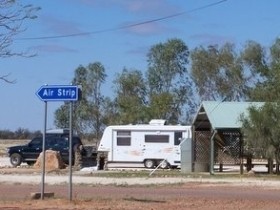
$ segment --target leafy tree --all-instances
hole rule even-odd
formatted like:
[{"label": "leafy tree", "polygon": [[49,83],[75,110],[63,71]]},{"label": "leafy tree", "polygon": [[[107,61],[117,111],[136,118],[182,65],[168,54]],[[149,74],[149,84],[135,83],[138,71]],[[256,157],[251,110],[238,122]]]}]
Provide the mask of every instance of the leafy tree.
[{"label": "leafy tree", "polygon": [[266,52],[264,47],[263,47],[258,43],[254,41],[247,41],[247,42],[244,47],[242,52],[240,54],[242,60],[243,66],[251,72],[250,79],[253,77],[255,81],[260,83],[264,81],[262,78],[266,76],[268,71],[267,64],[267,57]]},{"label": "leafy tree", "polygon": [[[69,108],[69,103],[65,103],[65,104],[61,106],[56,110],[54,114],[55,115],[54,124],[57,126],[55,127],[62,128],[68,128],[69,126],[69,112],[70,106]],[[74,126],[74,127],[77,131],[76,126]]]},{"label": "leafy tree", "polygon": [[154,117],[151,118],[160,119],[168,119],[174,117],[170,115],[174,114],[174,112],[169,111],[173,109],[173,105],[172,103],[173,99],[173,95],[172,94],[168,92],[163,92],[165,93],[157,94],[151,94],[150,99],[150,115]]},{"label": "leafy tree", "polygon": [[104,113],[103,117],[103,121],[104,125],[108,125],[119,124],[119,119],[120,119],[118,107],[116,100],[112,100],[108,97],[106,97],[103,102],[102,111],[102,113]]},{"label": "leafy tree", "polygon": [[270,48],[269,53],[270,57],[267,58],[264,56],[261,57],[261,61],[258,61],[258,59],[254,60],[254,63],[258,63],[262,62],[259,68],[256,68],[260,73],[262,76],[261,80],[258,82],[256,88],[252,89],[250,92],[250,97],[252,100],[259,101],[269,101],[267,102],[275,101],[279,101],[280,93],[280,40],[278,37]]},{"label": "leafy tree", "polygon": [[[90,64],[86,67],[80,66],[75,70],[75,75],[72,84],[81,86],[82,90],[82,99],[79,101],[73,104],[73,126],[76,131],[81,135],[88,133],[95,133],[95,137],[99,138],[101,134],[102,130],[104,126],[104,119],[105,112],[104,108],[105,97],[101,93],[101,87],[105,80],[106,76],[105,69],[101,63],[96,62]],[[57,127],[68,127],[69,123],[69,102],[61,106],[55,113],[55,123]]]},{"label": "leafy tree", "polygon": [[[87,70],[84,66],[80,66],[75,70],[74,74],[73,85],[80,85],[82,88],[82,95],[83,95],[80,101],[73,103],[73,113],[72,117],[73,122],[73,126],[77,133],[81,135],[84,131],[83,121],[82,118],[87,114],[84,114],[83,110],[85,110],[86,102],[87,88],[87,82],[86,84],[87,78]],[[55,125],[59,128],[68,128],[69,126],[69,116],[70,104],[69,102],[65,102],[64,104],[55,111],[55,122],[54,120]]]},{"label": "leafy tree", "polygon": [[268,128],[265,122],[266,115],[263,108],[251,106],[248,110],[248,115],[246,118],[243,114],[240,120],[244,123],[242,128],[246,141],[246,148],[247,148],[258,155],[260,157],[266,157],[270,155],[267,152],[270,145],[269,137],[267,136],[268,132]]},{"label": "leafy tree", "polygon": [[179,39],[171,39],[164,43],[160,43],[152,46],[148,54],[148,69],[147,74],[148,92],[148,96],[150,108],[149,112],[152,118],[162,118],[167,120],[172,123],[177,123],[181,121],[186,121],[186,119],[182,119],[183,113],[183,107],[187,109],[186,106],[188,106],[188,111],[191,112],[190,108],[192,107],[194,100],[192,100],[193,92],[192,93],[193,87],[187,68],[189,53],[189,49],[183,41]]},{"label": "leafy tree", "polygon": [[89,91],[88,100],[89,115],[88,115],[84,117],[87,121],[90,129],[94,131],[95,131],[97,139],[98,138],[99,138],[103,129],[103,116],[105,112],[105,110],[104,109],[102,113],[102,108],[104,105],[104,97],[101,93],[101,87],[103,83],[104,83],[107,76],[105,73],[105,69],[103,65],[99,62],[94,62],[96,63],[89,64],[88,67],[88,80],[87,78],[88,84],[87,84]]},{"label": "leafy tree", "polygon": [[264,54],[257,45],[250,45],[255,47],[250,49],[250,56],[246,57],[246,62],[253,68],[255,72],[259,73],[261,80],[258,81],[256,88],[250,91],[250,95],[252,99],[266,102],[264,106],[258,109],[253,107],[249,109],[249,116],[242,118],[244,135],[246,135],[246,142],[250,148],[262,148],[264,157],[271,159],[276,158],[278,166],[280,162],[280,102],[279,98],[280,72],[280,39],[276,39],[275,43],[270,48],[270,58],[265,58]]},{"label": "leafy tree", "polygon": [[[28,20],[36,18],[35,13],[37,11],[41,8],[30,5],[22,5],[19,1],[15,0],[0,0],[0,7],[1,11],[0,20],[0,28],[1,32],[0,37],[0,58],[7,58],[13,56],[32,56],[25,52],[14,52],[11,48],[13,41],[17,35],[25,30],[24,23]],[[0,80],[10,83],[14,83],[16,81],[12,81],[8,78],[9,74],[4,75],[0,76]]]},{"label": "leafy tree", "polygon": [[261,157],[266,158],[271,160],[276,159],[278,165],[280,162],[280,117],[279,119],[280,113],[280,103],[267,103],[262,107],[249,107],[249,115],[247,118],[243,116],[242,118],[243,126],[243,132],[245,136],[245,141],[246,145],[252,153],[256,153],[258,155],[257,158]]},{"label": "leafy tree", "polygon": [[119,119],[117,123],[121,124],[134,123],[141,123],[146,121],[146,96],[147,92],[143,76],[141,72],[137,70],[133,70],[129,71],[125,68],[124,68],[121,74],[118,74],[116,80],[114,81],[116,92],[116,105],[118,109],[118,119]]},{"label": "leafy tree", "polygon": [[[221,100],[225,98],[238,101],[243,100],[247,98],[247,93],[250,86],[254,86],[255,83],[253,82],[254,74],[247,70],[251,70],[244,67],[244,63],[242,59],[241,55],[236,53],[234,44],[227,43],[220,47],[216,46],[208,46],[208,49],[201,46],[194,49],[191,54],[192,67],[191,70],[193,78],[198,90],[199,95],[202,100]],[[252,51],[245,50],[243,57],[246,57]]]}]

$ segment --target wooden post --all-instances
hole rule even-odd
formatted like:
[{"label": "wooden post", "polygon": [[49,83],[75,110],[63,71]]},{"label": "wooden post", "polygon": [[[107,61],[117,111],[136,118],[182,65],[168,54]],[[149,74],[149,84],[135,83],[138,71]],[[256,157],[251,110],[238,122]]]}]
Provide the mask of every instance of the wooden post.
[{"label": "wooden post", "polygon": [[220,163],[219,166],[219,172],[223,172],[223,163]]},{"label": "wooden post", "polygon": [[246,162],[246,168],[247,172],[251,171],[252,167],[252,155],[247,155],[246,160],[247,164]]},{"label": "wooden post", "polygon": [[272,158],[268,158],[268,173],[271,174],[273,173],[273,159]]}]

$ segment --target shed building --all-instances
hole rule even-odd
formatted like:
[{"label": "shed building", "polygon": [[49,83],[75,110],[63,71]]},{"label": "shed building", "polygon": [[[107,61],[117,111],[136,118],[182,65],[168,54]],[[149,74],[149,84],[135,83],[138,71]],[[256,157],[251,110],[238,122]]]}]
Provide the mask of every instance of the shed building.
[{"label": "shed building", "polygon": [[[242,156],[243,152],[241,129],[242,125],[240,118],[242,114],[247,115],[248,113],[248,108],[252,106],[260,107],[264,105],[264,102],[228,102],[204,101],[200,106],[192,124],[193,134],[192,146],[193,150],[192,170],[195,172],[207,172],[214,173],[214,165],[220,165],[219,170],[222,171],[225,164],[231,164],[243,166],[243,160]],[[242,174],[243,172],[243,167],[239,167]],[[186,166],[182,165],[182,169]]]}]

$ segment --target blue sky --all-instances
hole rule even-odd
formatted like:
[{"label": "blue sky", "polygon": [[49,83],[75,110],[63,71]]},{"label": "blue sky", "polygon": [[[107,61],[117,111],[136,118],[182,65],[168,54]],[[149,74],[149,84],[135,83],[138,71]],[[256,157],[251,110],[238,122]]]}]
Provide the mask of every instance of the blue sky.
[{"label": "blue sky", "polygon": [[[28,29],[16,38],[37,38],[51,36],[62,36],[71,34],[90,33],[86,35],[51,39],[45,39],[15,40],[11,48],[18,51],[27,51],[37,53],[37,57],[27,58],[14,57],[8,58],[1,58],[1,75],[10,74],[10,79],[17,79],[15,84],[0,83],[1,106],[0,113],[0,130],[7,129],[14,131],[20,127],[27,128],[32,131],[37,130],[43,130],[44,122],[44,103],[34,94],[43,84],[56,85],[69,85],[74,75],[74,70],[80,65],[86,66],[90,63],[101,62],[104,66],[108,76],[104,88],[106,95],[113,97],[112,82],[117,73],[121,72],[124,67],[145,71],[147,67],[147,51],[154,45],[172,38],[181,38],[191,50],[201,45],[206,46],[210,44],[222,44],[226,42],[233,42],[237,47],[241,47],[249,40],[254,40],[266,47],[270,46],[279,35],[280,23],[280,0],[230,0],[223,1],[215,0],[54,0],[50,1],[42,0],[24,0],[25,4],[31,4],[42,8],[37,14],[38,18],[24,25]],[[48,102],[47,128],[53,128],[54,111],[63,103],[60,102]],[[183,12],[184,14],[171,18],[129,28],[119,29],[122,27],[168,16]],[[203,7],[214,3],[219,3],[210,7]]]}]

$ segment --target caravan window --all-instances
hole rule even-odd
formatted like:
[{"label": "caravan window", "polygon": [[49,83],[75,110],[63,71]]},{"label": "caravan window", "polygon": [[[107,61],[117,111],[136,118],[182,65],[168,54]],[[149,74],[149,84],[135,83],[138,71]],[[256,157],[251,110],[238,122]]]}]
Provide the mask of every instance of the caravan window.
[{"label": "caravan window", "polygon": [[169,141],[169,135],[145,135],[145,142],[148,143],[168,143]]},{"label": "caravan window", "polygon": [[131,144],[131,132],[129,131],[117,131],[117,145],[120,146],[130,146]]},{"label": "caravan window", "polygon": [[179,145],[181,143],[180,140],[181,138],[182,140],[182,132],[175,132],[174,135],[174,145]]}]

